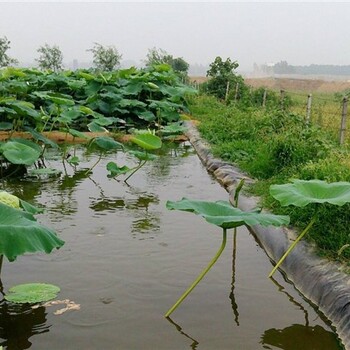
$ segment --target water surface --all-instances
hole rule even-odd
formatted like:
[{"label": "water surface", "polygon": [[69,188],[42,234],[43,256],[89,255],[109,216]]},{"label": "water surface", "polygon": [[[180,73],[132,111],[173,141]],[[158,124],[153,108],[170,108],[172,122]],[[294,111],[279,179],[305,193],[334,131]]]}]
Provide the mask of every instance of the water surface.
[{"label": "water surface", "polygon": [[[80,311],[68,311],[60,315],[53,314],[59,307],[50,306],[33,309],[26,305],[0,304],[0,344],[7,349],[63,349],[67,350],[84,349],[151,349],[219,349],[255,350],[260,349],[309,350],[333,350],[342,349],[328,321],[277,273],[273,280],[266,278],[273,266],[252,235],[245,229],[240,229],[236,235],[229,231],[227,246],[219,261],[191,294],[171,316],[171,320],[165,319],[163,315],[191,283],[212,258],[221,244],[221,230],[193,214],[165,209],[166,200],[178,200],[183,197],[206,200],[228,200],[227,193],[207,172],[189,145],[183,144],[169,150],[157,160],[149,163],[129,180],[129,184],[107,178],[106,163],[111,160],[130,165],[135,161],[121,154],[106,156],[88,177],[85,170],[97,160],[95,154],[85,155],[81,149],[79,154],[83,161],[74,172],[68,165],[60,178],[39,180],[8,181],[4,183],[5,189],[32,203],[45,207],[46,213],[39,218],[41,222],[55,229],[66,244],[59,250],[49,255],[38,254],[22,256],[12,263],[4,262],[2,280],[5,291],[13,285],[28,282],[41,282],[57,284],[61,289],[58,299],[69,299],[81,305]],[[63,169],[60,162],[51,160],[48,165]]]}]

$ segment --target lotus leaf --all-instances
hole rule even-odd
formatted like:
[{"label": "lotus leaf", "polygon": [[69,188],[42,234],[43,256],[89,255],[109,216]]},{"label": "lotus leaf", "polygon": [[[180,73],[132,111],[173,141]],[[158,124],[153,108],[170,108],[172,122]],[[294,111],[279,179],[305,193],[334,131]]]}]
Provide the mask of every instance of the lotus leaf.
[{"label": "lotus leaf", "polygon": [[276,226],[280,226],[289,224],[289,216],[276,215],[260,213],[256,211],[252,212],[246,212],[234,207],[228,202],[223,201],[211,202],[195,200],[191,200],[184,198],[181,200],[176,202],[168,201],[165,206],[169,209],[173,209],[192,212],[203,217],[208,222],[224,229],[228,229],[238,227],[244,225],[252,226],[257,225],[267,226],[271,225]]},{"label": "lotus leaf", "polygon": [[101,136],[102,137],[97,137],[91,141],[91,142],[99,148],[106,151],[119,149],[123,149],[124,148],[123,144],[120,143],[116,141],[112,138],[111,137]]},{"label": "lotus leaf", "polygon": [[33,216],[33,215],[28,212],[13,208],[1,203],[0,204],[0,254],[6,256],[9,261],[14,261],[18,256],[28,252],[31,253],[41,251],[49,254],[54,248],[60,248],[65,242],[59,239],[54,231],[39,224]]},{"label": "lotus leaf", "polygon": [[22,142],[14,141],[9,141],[3,144],[2,143],[0,150],[8,161],[14,164],[32,165],[39,159],[41,152],[34,148]]},{"label": "lotus leaf", "polygon": [[88,128],[90,132],[107,132],[107,129],[99,125],[94,121],[88,124]]},{"label": "lotus leaf", "polygon": [[146,161],[150,160],[154,160],[158,157],[156,155],[140,151],[132,150],[130,150],[127,152],[131,154],[140,160]]},{"label": "lotus leaf", "polygon": [[328,203],[340,206],[344,205],[346,203],[350,202],[350,182],[342,182],[328,183],[324,181],[316,180],[294,180],[292,184],[274,185],[270,186],[270,194],[281,203],[282,206],[293,205],[299,207],[303,207],[311,203]]},{"label": "lotus leaf", "polygon": [[111,173],[106,176],[111,177],[113,177],[118,176],[124,174],[125,174],[131,170],[129,167],[125,166],[120,167],[114,162],[110,162],[106,165],[106,169]]},{"label": "lotus leaf", "polygon": [[142,148],[146,150],[155,150],[161,148],[162,144],[162,143],[161,139],[157,136],[150,133],[146,133],[148,134],[140,134],[132,136],[130,140]]},{"label": "lotus leaf", "polygon": [[37,303],[44,302],[55,299],[60,290],[60,288],[54,285],[42,283],[30,283],[26,284],[22,284],[14,286],[9,289],[8,293],[5,297],[6,300],[11,302],[18,303]]},{"label": "lotus leaf", "polygon": [[76,137],[84,139],[90,139],[91,137],[82,132],[79,131],[71,128],[69,129],[68,130],[69,134],[73,136],[74,137]]}]

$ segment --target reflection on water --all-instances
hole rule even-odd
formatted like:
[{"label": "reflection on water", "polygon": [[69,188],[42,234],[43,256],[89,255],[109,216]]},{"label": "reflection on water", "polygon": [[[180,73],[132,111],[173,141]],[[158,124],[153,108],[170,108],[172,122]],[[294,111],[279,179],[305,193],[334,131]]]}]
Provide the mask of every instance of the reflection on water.
[{"label": "reflection on water", "polygon": [[183,331],[181,327],[181,326],[176,323],[169,317],[165,318],[172,324],[174,325],[179,333],[183,335],[187,338],[191,340],[192,342],[190,346],[191,349],[196,350],[198,345],[199,345],[199,342],[188,334]]},{"label": "reflection on water", "polygon": [[236,265],[237,245],[237,230],[235,227],[233,235],[233,243],[232,264],[232,274],[231,291],[229,297],[231,300],[231,304],[234,315],[234,320],[237,326],[239,326],[239,316],[238,305],[236,301],[235,294],[235,290],[236,270]]},{"label": "reflection on water", "polygon": [[318,325],[312,327],[299,324],[294,324],[294,325],[281,329],[269,329],[262,335],[261,342],[264,346],[265,349],[299,350],[328,350],[337,348],[338,342],[334,333],[327,331],[322,327]]},{"label": "reflection on water", "polygon": [[[283,329],[277,329],[273,328],[265,331],[261,338],[261,344],[264,344],[264,349],[274,349],[276,348],[286,350],[324,350],[336,348],[339,343],[336,335],[332,332],[326,330],[319,325],[314,326],[310,326],[308,312],[302,304],[296,301],[294,297],[287,292],[284,287],[277,282],[273,277],[271,281],[278,287],[278,291],[281,292],[287,296],[290,302],[297,306],[304,313],[305,319],[305,325],[299,324],[294,324]],[[274,346],[274,348],[269,347],[269,345]]]},{"label": "reflection on water", "polygon": [[27,304],[17,304],[9,303],[3,300],[0,304],[0,344],[10,350],[19,350],[31,348],[30,338],[35,335],[49,332],[50,325],[46,325],[46,316],[45,307],[41,307],[33,309]]},{"label": "reflection on water", "polygon": [[[87,172],[99,156],[91,153],[87,158],[81,150],[76,151],[81,161],[74,169],[68,164],[60,177],[43,182],[29,179],[2,181],[5,189],[34,204],[45,206],[46,214],[39,217],[66,239],[66,247],[48,257],[27,256],[6,267],[3,276],[8,286],[19,283],[28,277],[43,280],[55,280],[67,297],[78,299],[84,306],[80,312],[62,317],[47,315],[43,307],[33,310],[29,307],[0,302],[0,343],[8,349],[104,349],[230,349],[245,350],[270,349],[331,350],[340,349],[328,323],[313,310],[290,285],[283,283],[287,290],[276,282],[277,289],[265,276],[271,268],[270,263],[250,235],[233,234],[233,251],[227,249],[226,262],[223,256],[216,266],[216,272],[209,274],[191,302],[179,312],[180,326],[170,319],[166,322],[163,316],[170,300],[189,276],[197,274],[205,256],[212,253],[212,246],[216,241],[213,229],[201,221],[174,211],[170,212],[165,207],[166,200],[178,199],[184,196],[209,200],[227,199],[227,193],[210,178],[189,144],[159,151],[160,157],[143,168],[132,179],[129,186],[123,182],[123,176],[117,181],[107,178],[106,164],[116,155],[107,155],[93,171]],[[62,162],[50,160],[52,169],[62,167]],[[122,154],[119,157],[128,164],[133,161]],[[47,336],[33,336],[49,332]],[[42,270],[42,261],[48,262]]]}]

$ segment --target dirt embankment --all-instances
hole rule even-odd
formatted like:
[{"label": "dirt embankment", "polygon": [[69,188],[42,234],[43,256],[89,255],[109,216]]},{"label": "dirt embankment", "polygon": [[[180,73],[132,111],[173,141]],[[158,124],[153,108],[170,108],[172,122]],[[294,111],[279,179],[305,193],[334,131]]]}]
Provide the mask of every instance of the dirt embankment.
[{"label": "dirt embankment", "polygon": [[[303,79],[297,78],[281,78],[267,77],[265,78],[245,78],[246,84],[254,88],[265,87],[269,89],[275,90],[279,90],[283,89],[287,91],[304,92],[308,92],[331,93],[340,92],[345,90],[350,89],[350,80],[339,80],[335,81],[318,79],[307,78]],[[209,78],[205,77],[196,76],[190,78],[192,82],[201,83],[205,82]]]}]

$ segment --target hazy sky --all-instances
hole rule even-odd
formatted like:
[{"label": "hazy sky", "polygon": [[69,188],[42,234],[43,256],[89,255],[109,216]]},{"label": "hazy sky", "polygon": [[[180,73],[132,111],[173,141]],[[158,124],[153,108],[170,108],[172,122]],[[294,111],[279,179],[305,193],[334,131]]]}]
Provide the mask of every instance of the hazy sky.
[{"label": "hazy sky", "polygon": [[64,61],[69,62],[75,58],[81,61],[92,61],[92,53],[85,51],[96,42],[106,45],[114,45],[123,55],[123,59],[139,61],[145,58],[148,49],[154,47],[164,49],[176,57],[183,57],[187,62],[207,64],[213,61],[216,56],[228,57],[239,62],[241,69],[252,70],[254,61],[259,64],[285,60],[294,65],[323,64],[350,64],[350,2],[237,2],[199,2],[177,1],[147,2],[143,1],[85,2],[81,1],[41,2],[0,2],[0,37],[5,36],[12,42],[9,54],[23,62],[33,61],[38,56],[36,49],[45,43],[59,45],[64,55]]}]

